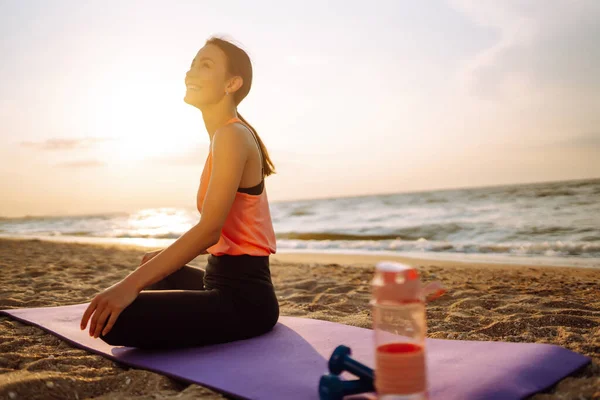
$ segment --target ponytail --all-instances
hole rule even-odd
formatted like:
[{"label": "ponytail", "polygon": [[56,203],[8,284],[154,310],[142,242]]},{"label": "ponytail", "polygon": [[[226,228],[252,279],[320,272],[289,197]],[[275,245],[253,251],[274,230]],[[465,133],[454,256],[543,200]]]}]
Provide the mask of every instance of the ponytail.
[{"label": "ponytail", "polygon": [[238,118],[252,130],[255,135],[257,139],[259,144],[262,157],[263,168],[264,172],[263,172],[265,177],[276,173],[276,171],[273,163],[264,144],[256,131],[242,116],[239,112],[237,114]]}]

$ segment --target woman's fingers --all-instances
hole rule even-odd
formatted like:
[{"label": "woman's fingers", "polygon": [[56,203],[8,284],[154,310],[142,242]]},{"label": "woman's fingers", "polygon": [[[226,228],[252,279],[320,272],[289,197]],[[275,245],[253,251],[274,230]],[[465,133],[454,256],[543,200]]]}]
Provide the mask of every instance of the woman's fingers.
[{"label": "woman's fingers", "polygon": [[120,312],[113,312],[110,316],[110,317],[102,333],[102,335],[106,336],[110,331],[114,325],[117,319],[120,314]]},{"label": "woman's fingers", "polygon": [[94,330],[98,319],[104,310],[105,308],[105,303],[103,302],[99,302],[90,321],[89,333],[90,337],[94,335]]},{"label": "woman's fingers", "polygon": [[[93,332],[91,332],[91,335],[95,338],[97,338],[104,327],[104,325],[107,319],[111,314],[111,312],[113,312],[112,308],[110,306],[106,306],[96,321]],[[95,313],[98,314],[98,312]]]},{"label": "woman's fingers", "polygon": [[82,317],[81,323],[80,324],[80,328],[81,330],[85,330],[88,321],[90,317],[96,308],[97,306],[97,301],[95,297],[90,303],[87,308]]},{"label": "woman's fingers", "polygon": [[122,281],[106,289],[101,293],[95,296],[85,311],[80,324],[81,329],[84,330],[88,322],[90,322],[89,335],[97,339],[103,332],[108,333],[112,328],[117,318],[124,309],[135,300],[139,292],[136,288],[124,281]]}]

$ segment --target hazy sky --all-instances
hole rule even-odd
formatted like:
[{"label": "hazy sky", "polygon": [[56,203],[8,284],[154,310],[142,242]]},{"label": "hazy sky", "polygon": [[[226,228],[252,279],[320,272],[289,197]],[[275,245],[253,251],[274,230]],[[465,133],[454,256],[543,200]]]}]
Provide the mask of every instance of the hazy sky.
[{"label": "hazy sky", "polygon": [[73,214],[136,210],[148,207],[193,207],[209,139],[199,111],[183,102],[185,74],[194,55],[210,35],[225,35],[244,46],[254,63],[254,86],[238,110],[258,130],[279,172],[266,180],[270,201],[597,177],[600,171],[600,1],[345,1],[62,1],[0,0],[0,216]]}]

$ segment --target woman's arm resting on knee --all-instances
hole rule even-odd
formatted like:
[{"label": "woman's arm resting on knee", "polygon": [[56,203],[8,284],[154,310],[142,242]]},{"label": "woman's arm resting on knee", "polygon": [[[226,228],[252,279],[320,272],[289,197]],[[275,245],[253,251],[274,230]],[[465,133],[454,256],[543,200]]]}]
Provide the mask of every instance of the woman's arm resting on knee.
[{"label": "woman's arm resting on knee", "polygon": [[121,312],[135,300],[142,288],[154,283],[178,269],[197,256],[203,248],[207,248],[216,242],[214,231],[199,223],[192,228],[171,245],[140,266],[123,280],[99,293],[92,300],[83,314],[80,324],[82,330],[86,328],[88,322],[91,318],[89,334],[96,338],[101,334],[106,335],[110,332]]},{"label": "woman's arm resting on knee", "polygon": [[201,254],[208,248],[217,243],[219,236],[213,231],[198,223],[160,253],[145,263],[140,266],[123,279],[124,283],[133,287],[139,292],[144,288],[149,286],[159,281],[177,270],[188,263]]},{"label": "woman's arm resting on knee", "polygon": [[204,202],[200,221],[171,245],[143,264],[121,281],[94,297],[81,319],[81,329],[85,329],[90,316],[92,320],[90,327],[90,335],[98,337],[101,332],[105,335],[109,332],[123,309],[133,302],[142,289],[164,278],[183,266],[218,242],[222,229],[236,196],[247,157],[247,148],[245,144],[245,130],[230,124],[219,130],[213,137],[213,167]]}]

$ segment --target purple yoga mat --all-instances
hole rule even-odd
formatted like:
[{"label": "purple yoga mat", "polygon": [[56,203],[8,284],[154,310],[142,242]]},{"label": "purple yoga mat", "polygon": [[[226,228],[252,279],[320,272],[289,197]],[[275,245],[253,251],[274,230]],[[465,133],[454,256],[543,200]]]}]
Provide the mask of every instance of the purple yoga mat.
[{"label": "purple yoga mat", "polygon": [[[341,344],[351,347],[354,358],[370,367],[374,366],[372,330],[313,319],[281,316],[278,323],[271,332],[256,338],[223,344],[184,349],[155,351],[111,346],[98,339],[89,338],[87,331],[81,331],[78,324],[88,303],[70,306],[5,310],[0,313],[9,315],[23,322],[37,326],[77,346],[128,365],[157,372],[168,376],[203,385],[232,396],[250,399],[303,400],[318,399],[318,384],[320,376],[327,372],[327,362],[333,350]],[[427,362],[430,400],[519,399],[549,387],[574,371],[590,362],[590,358],[555,345],[543,344],[427,339]],[[353,375],[343,373],[345,379],[355,379]]]}]

